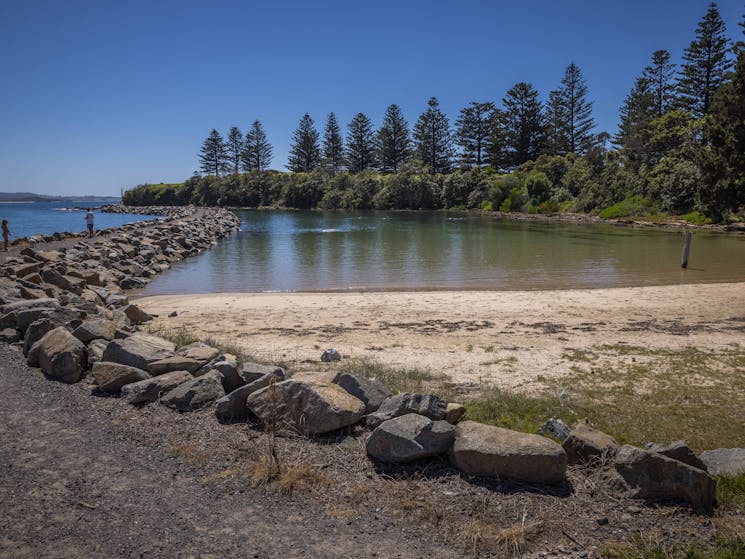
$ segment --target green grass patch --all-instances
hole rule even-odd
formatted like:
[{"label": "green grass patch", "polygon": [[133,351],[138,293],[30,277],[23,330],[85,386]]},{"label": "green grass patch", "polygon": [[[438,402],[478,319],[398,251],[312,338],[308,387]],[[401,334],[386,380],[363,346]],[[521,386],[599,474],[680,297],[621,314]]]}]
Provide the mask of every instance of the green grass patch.
[{"label": "green grass patch", "polygon": [[382,382],[392,393],[419,393],[433,391],[441,397],[452,396],[452,386],[447,375],[414,368],[399,368],[386,365],[375,359],[361,358],[354,358],[337,363],[336,367],[341,371],[367,378],[375,378]]},{"label": "green grass patch", "polygon": [[630,543],[620,543],[606,544],[601,553],[602,559],[742,559],[745,555],[745,540],[738,538],[719,539],[712,548],[707,548],[699,544],[675,544],[665,545],[638,537]]},{"label": "green grass patch", "polygon": [[720,506],[729,508],[741,506],[745,505],[745,473],[738,476],[717,476],[717,500]]},{"label": "green grass patch", "polygon": [[492,386],[488,386],[479,391],[478,396],[466,400],[466,419],[472,420],[514,430],[533,433],[549,418],[554,417],[571,424],[578,420],[582,416],[567,392],[559,390],[541,395],[533,396],[505,390]]}]

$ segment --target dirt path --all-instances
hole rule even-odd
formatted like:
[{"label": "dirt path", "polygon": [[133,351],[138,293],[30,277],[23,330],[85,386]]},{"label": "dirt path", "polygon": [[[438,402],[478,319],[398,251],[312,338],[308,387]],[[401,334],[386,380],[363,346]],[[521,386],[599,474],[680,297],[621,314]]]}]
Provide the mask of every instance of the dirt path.
[{"label": "dirt path", "polygon": [[627,359],[635,359],[634,346],[648,350],[696,347],[706,350],[730,349],[743,343],[745,328],[745,283],[735,283],[561,291],[324,293],[224,294],[145,297],[136,302],[147,311],[160,315],[153,327],[171,330],[185,328],[199,336],[234,343],[261,359],[307,367],[318,361],[322,348],[333,347],[349,357],[374,358],[393,366],[422,368],[445,373],[459,384],[490,382],[504,387],[529,389],[541,386],[543,380],[556,380],[572,373],[578,362],[572,356],[601,345],[628,346]]},{"label": "dirt path", "polygon": [[[49,381],[36,369],[25,367],[17,349],[0,343],[0,472],[0,557],[13,559],[44,557],[237,557],[270,558],[319,557],[457,557],[460,553],[439,546],[418,529],[391,525],[372,517],[353,521],[335,519],[301,496],[276,498],[265,489],[226,490],[223,485],[204,483],[204,474],[168,449],[169,429],[144,437],[141,423],[149,422],[147,414],[125,408],[118,399],[92,397],[85,383],[71,386]],[[211,417],[210,426],[220,428]]]}]

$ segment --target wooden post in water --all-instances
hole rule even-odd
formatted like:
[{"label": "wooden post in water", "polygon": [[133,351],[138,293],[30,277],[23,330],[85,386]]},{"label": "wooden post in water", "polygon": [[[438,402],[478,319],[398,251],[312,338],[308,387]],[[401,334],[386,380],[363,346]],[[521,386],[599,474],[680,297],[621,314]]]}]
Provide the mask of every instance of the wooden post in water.
[{"label": "wooden post in water", "polygon": [[690,245],[692,234],[690,231],[686,231],[685,233],[683,251],[682,256],[681,267],[685,269],[688,265]]}]

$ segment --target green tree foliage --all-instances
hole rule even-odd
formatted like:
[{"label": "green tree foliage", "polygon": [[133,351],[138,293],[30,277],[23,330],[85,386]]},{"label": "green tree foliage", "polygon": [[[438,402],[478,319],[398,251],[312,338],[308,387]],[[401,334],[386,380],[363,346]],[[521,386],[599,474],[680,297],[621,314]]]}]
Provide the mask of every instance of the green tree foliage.
[{"label": "green tree foliage", "polygon": [[712,3],[704,17],[700,22],[696,30],[696,37],[685,50],[677,84],[680,107],[698,118],[702,117],[708,113],[714,92],[724,83],[731,64],[728,57],[729,51],[725,25],[715,3]]},{"label": "green tree foliage", "polygon": [[239,175],[241,157],[244,147],[244,140],[243,135],[239,129],[235,126],[230,129],[225,145],[226,159],[229,167],[234,175]]},{"label": "green tree foliage", "polygon": [[242,155],[243,168],[247,171],[256,171],[261,172],[266,170],[271,164],[273,149],[267,138],[260,121],[256,119],[246,135],[244,149]]},{"label": "green tree foliage", "polygon": [[614,143],[623,147],[627,156],[631,162],[638,164],[644,157],[644,133],[649,124],[657,115],[655,95],[650,79],[645,76],[636,79],[634,87],[626,97],[620,111],[620,122],[618,132],[614,138]]},{"label": "green tree foliage", "polygon": [[502,125],[504,132],[505,158],[508,166],[515,167],[536,158],[543,152],[545,145],[545,125],[541,102],[538,98],[538,93],[531,84],[524,82],[519,82],[508,91],[502,102],[504,108],[503,112]]},{"label": "green tree foliage", "polygon": [[331,112],[328,116],[324,131],[323,146],[323,159],[326,167],[333,173],[340,171],[344,166],[344,146],[340,128],[337,121],[335,113]]},{"label": "green tree foliage", "polygon": [[461,161],[464,166],[469,167],[473,166],[480,167],[487,163],[487,155],[491,148],[491,143],[495,136],[494,129],[496,124],[495,119],[495,105],[491,102],[472,102],[469,106],[462,109],[455,124],[456,128],[455,137],[457,145],[461,148]]},{"label": "green tree foliage", "polygon": [[220,176],[220,172],[224,170],[227,162],[227,154],[224,140],[217,130],[213,129],[201,147],[199,159],[201,170],[208,175]]},{"label": "green tree foliage", "polygon": [[675,72],[675,64],[670,62],[670,53],[666,50],[656,50],[652,56],[652,64],[645,69],[644,76],[649,82],[649,88],[654,100],[655,116],[659,117],[668,111],[672,109],[675,101],[675,86],[673,80]]},{"label": "green tree foliage", "polygon": [[565,123],[561,128],[566,136],[564,140],[568,152],[581,155],[591,148],[594,142],[592,131],[595,125],[592,115],[592,102],[587,99],[587,86],[581,71],[576,64],[572,63],[566,68],[559,92],[561,103],[564,109]]},{"label": "green tree foliage", "polygon": [[396,173],[402,165],[409,159],[411,150],[411,140],[408,125],[398,105],[392,104],[385,111],[382,126],[378,133],[378,160],[381,171],[385,173]]},{"label": "green tree foliage", "polygon": [[287,168],[291,171],[296,172],[309,172],[315,169],[320,165],[321,159],[321,152],[319,144],[319,135],[313,120],[307,112],[302,118],[297,129],[293,133]]},{"label": "green tree foliage", "polygon": [[427,102],[428,108],[420,116],[414,127],[414,135],[415,147],[417,156],[431,173],[442,173],[447,172],[451,169],[453,153],[452,142],[452,136],[447,116],[440,110],[437,98],[433,97]]},{"label": "green tree foliage", "polygon": [[546,120],[546,129],[545,133],[546,151],[552,155],[565,155],[569,150],[568,139],[569,135],[567,126],[569,120],[568,111],[562,91],[557,89],[550,92],[545,114]]},{"label": "green tree foliage", "polygon": [[700,205],[716,218],[734,212],[745,206],[745,50],[739,54],[733,81],[724,84],[716,94],[712,103],[710,114],[704,126],[704,132],[708,142],[705,150],[699,150],[699,159],[703,176],[702,187],[699,195]]},{"label": "green tree foliage", "polygon": [[348,131],[346,141],[346,159],[349,172],[356,173],[375,167],[376,163],[376,150],[375,133],[372,123],[368,117],[362,113],[358,113],[353,118],[348,127]]}]

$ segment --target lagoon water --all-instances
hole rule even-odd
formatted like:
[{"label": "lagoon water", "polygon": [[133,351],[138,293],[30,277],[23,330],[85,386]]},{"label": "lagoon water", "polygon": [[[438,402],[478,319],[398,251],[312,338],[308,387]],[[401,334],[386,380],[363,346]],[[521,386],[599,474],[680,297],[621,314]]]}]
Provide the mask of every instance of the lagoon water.
[{"label": "lagoon water", "polygon": [[514,290],[587,288],[745,281],[745,235],[695,232],[692,242],[689,269],[681,270],[682,232],[674,230],[641,230],[608,225],[510,221],[487,216],[440,212],[371,212],[357,213],[266,211],[240,211],[242,229],[211,250],[175,265],[148,285],[141,295],[234,292],[421,289],[426,290],[459,289]]},{"label": "lagoon water", "polygon": [[124,224],[142,220],[154,219],[159,216],[150,216],[101,213],[96,209],[105,204],[101,202],[95,203],[71,200],[36,202],[0,202],[0,219],[8,219],[11,239],[39,234],[50,235],[56,232],[66,231],[80,233],[86,229],[84,208],[93,208],[95,229],[101,229],[120,226]]}]

